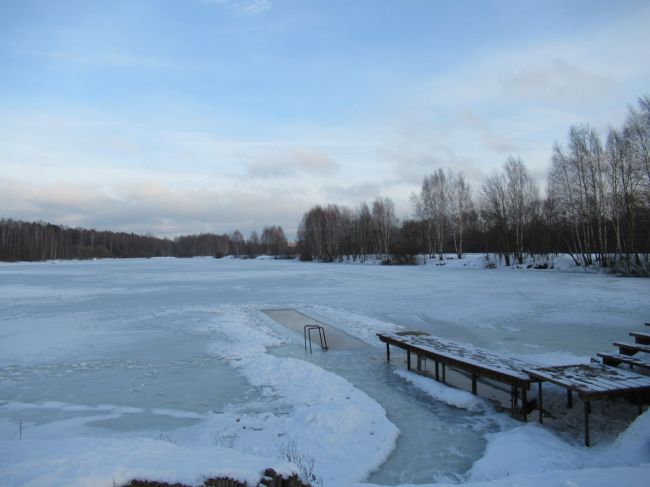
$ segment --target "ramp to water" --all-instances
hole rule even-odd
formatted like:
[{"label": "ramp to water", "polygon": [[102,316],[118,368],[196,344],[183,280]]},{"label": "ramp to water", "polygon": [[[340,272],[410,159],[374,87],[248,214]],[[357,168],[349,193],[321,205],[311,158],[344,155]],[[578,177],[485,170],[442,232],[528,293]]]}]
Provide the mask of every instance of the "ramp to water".
[{"label": "ramp to water", "polygon": [[[275,321],[292,330],[304,337],[304,325],[317,325],[323,327],[328,345],[331,351],[356,351],[366,349],[370,347],[362,341],[355,338],[339,329],[316,320],[293,309],[271,309],[262,311]],[[318,343],[318,337],[312,334],[316,341],[312,343]]]}]

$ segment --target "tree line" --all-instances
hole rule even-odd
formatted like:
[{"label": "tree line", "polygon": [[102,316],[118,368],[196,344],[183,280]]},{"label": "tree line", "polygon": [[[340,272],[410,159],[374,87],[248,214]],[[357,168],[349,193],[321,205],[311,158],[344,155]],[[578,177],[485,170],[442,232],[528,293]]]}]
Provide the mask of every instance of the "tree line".
[{"label": "tree line", "polygon": [[424,178],[420,191],[411,196],[414,218],[400,221],[396,218],[393,202],[387,198],[378,198],[370,205],[363,203],[354,208],[341,205],[314,206],[304,214],[298,230],[298,248],[304,260],[332,261],[347,258],[364,260],[370,256],[381,256],[386,262],[415,263],[417,254],[442,259],[444,253],[455,253],[460,259],[465,252],[497,253],[507,265],[524,263],[525,257],[563,252],[569,253],[577,265],[597,265],[628,274],[650,275],[650,96],[639,98],[637,107],[629,109],[623,127],[609,129],[604,142],[594,128],[588,125],[571,126],[565,146],[555,143],[543,196],[521,157],[510,156],[500,169],[484,179],[478,191],[474,192],[461,171],[439,169]]},{"label": "tree line", "polygon": [[0,221],[0,261],[33,261],[63,259],[120,258],[181,257],[207,256],[222,257],[228,255],[251,258],[262,254],[280,257],[287,255],[290,250],[282,227],[274,225],[263,228],[261,236],[254,230],[246,240],[238,229],[232,233],[219,235],[210,233],[182,236],[172,239],[123,232],[101,231],[93,229],[73,228],[42,222],[28,222],[4,219]]},{"label": "tree line", "polygon": [[421,256],[442,259],[445,253],[455,253],[459,259],[467,252],[497,253],[507,265],[522,264],[528,256],[569,253],[577,265],[600,265],[621,273],[650,275],[650,96],[639,98],[637,106],[629,109],[622,127],[609,129],[604,140],[590,125],[570,126],[566,144],[555,143],[543,192],[520,157],[509,156],[500,169],[484,179],[476,192],[470,186],[461,170],[439,169],[424,177],[420,190],[411,196],[414,217],[400,221],[396,216],[394,202],[388,198],[376,198],[371,204],[314,206],[303,215],[298,229],[296,246],[289,246],[282,227],[274,225],[265,227],[260,235],[253,230],[247,240],[239,230],[221,235],[209,233],[167,239],[129,233],[72,228],[41,222],[26,222],[0,219],[0,257],[2,261],[175,256],[179,257],[232,255],[240,257],[300,255],[303,260],[335,261],[345,259],[365,260],[371,257],[398,264],[416,263]]}]

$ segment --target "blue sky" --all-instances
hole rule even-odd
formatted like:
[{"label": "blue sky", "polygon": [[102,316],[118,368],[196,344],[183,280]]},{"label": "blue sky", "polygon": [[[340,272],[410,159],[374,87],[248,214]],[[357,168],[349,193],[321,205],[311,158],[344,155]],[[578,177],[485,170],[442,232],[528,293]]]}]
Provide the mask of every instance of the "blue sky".
[{"label": "blue sky", "polygon": [[340,1],[222,0],[38,1],[0,2],[0,216],[171,236],[183,233],[249,231],[277,222],[292,236],[304,211],[317,202],[355,204],[381,195],[393,198],[401,216],[410,217],[409,197],[425,175],[440,167],[462,169],[477,192],[482,179],[500,167],[510,154],[519,154],[543,185],[553,141],[563,141],[570,125],[589,122],[602,131],[623,121],[628,106],[650,91],[650,6],[647,2],[563,1]]}]

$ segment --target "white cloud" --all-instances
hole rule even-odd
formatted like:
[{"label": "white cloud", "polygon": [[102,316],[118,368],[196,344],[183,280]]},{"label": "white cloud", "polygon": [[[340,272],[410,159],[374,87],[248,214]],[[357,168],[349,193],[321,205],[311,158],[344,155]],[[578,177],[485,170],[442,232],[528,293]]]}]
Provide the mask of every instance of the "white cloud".
[{"label": "white cloud", "polygon": [[257,160],[248,166],[248,170],[251,177],[256,178],[270,178],[291,177],[301,175],[330,176],[336,173],[338,166],[336,162],[327,155],[321,151],[307,148],[293,148],[276,155],[262,154],[258,155]]},{"label": "white cloud", "polygon": [[528,101],[532,100],[571,102],[578,100],[587,101],[596,101],[602,97],[608,96],[614,85],[614,81],[604,75],[576,65],[571,64],[562,58],[554,58],[543,65],[525,66],[503,76],[502,81],[504,92],[511,96],[517,97]]}]

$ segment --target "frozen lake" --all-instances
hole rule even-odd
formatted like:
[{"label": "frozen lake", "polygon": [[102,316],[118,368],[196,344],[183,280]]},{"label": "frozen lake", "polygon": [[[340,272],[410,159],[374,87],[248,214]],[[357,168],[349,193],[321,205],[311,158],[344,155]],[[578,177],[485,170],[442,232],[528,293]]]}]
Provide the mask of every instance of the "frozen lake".
[{"label": "frozen lake", "polygon": [[[603,404],[595,412],[596,447],[588,452],[581,448],[580,414],[564,412],[558,402],[559,417],[545,430],[533,424],[523,426],[500,412],[498,401],[479,401],[462,391],[433,391],[434,397],[393,371],[401,366],[399,354],[389,367],[375,333],[401,326],[544,363],[584,362],[650,319],[650,280],[553,271],[501,270],[427,266],[406,267],[201,258],[0,264],[0,475],[15,485],[45,484],[112,485],[137,475],[172,481],[198,482],[202,475],[230,473],[244,478],[261,465],[283,468],[283,453],[291,443],[314,460],[316,473],[324,485],[351,485],[362,480],[384,485],[499,481],[503,464],[486,460],[498,455],[501,438],[516,448],[535,439],[555,445],[558,457],[553,468],[586,472],[611,460],[612,475],[620,468],[647,468],[650,458],[621,466],[610,448],[618,448],[616,438],[635,417],[625,405]],[[354,349],[304,354],[302,335],[264,315],[266,309],[294,309],[366,343]],[[522,475],[544,474],[549,465],[532,465]]]}]

